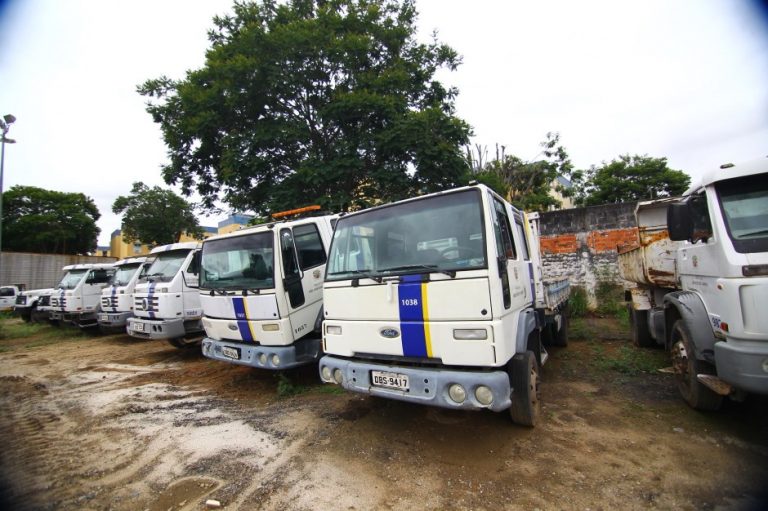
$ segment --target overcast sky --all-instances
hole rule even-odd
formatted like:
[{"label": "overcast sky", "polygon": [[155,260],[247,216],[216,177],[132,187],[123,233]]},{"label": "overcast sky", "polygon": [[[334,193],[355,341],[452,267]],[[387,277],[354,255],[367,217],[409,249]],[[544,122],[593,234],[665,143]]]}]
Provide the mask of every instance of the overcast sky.
[{"label": "overcast sky", "polygon": [[[535,157],[547,131],[558,131],[577,168],[586,168],[625,153],[667,157],[672,168],[683,170],[694,177],[725,162],[750,160],[768,155],[768,24],[758,2],[715,0],[590,1],[418,0],[420,38],[427,40],[432,32],[463,55],[463,64],[455,73],[440,72],[441,80],[460,89],[456,113],[474,127],[473,143],[506,145],[506,152],[528,159]],[[164,186],[159,171],[167,156],[159,128],[144,110],[144,98],[135,93],[138,84],[161,75],[182,79],[186,70],[202,67],[212,16],[230,12],[231,0],[139,0],[125,1],[81,0],[0,0],[0,115],[11,113],[18,117],[8,136],[19,143],[6,147],[4,190],[19,184],[69,192],[82,192],[94,199],[101,212],[99,245],[108,245],[110,232],[120,228],[120,218],[110,212],[115,197],[127,194],[134,180]],[[202,217],[201,223],[214,226],[221,217]]]}]

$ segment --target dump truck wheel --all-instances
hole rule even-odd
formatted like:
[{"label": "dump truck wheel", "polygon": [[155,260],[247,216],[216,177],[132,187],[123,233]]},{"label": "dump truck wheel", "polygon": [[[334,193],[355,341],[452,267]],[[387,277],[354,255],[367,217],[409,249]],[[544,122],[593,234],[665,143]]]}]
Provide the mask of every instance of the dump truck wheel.
[{"label": "dump truck wheel", "polygon": [[648,324],[648,310],[636,310],[630,305],[628,304],[633,344],[638,347],[647,348],[656,346],[655,340],[651,336]]},{"label": "dump truck wheel", "polygon": [[520,425],[534,427],[540,414],[539,370],[534,353],[530,351],[513,356],[509,369],[512,390],[510,415],[513,422]]},{"label": "dump truck wheel", "polygon": [[694,409],[705,411],[713,411],[719,409],[722,403],[722,397],[698,381],[697,374],[714,374],[713,368],[704,362],[696,359],[690,333],[684,320],[678,320],[674,323],[671,335],[671,352],[673,367],[677,381],[679,391],[686,402]]},{"label": "dump truck wheel", "polygon": [[198,344],[199,339],[195,339],[191,340],[184,337],[175,338],[167,339],[170,344],[175,347],[181,349],[187,349],[194,346]]}]

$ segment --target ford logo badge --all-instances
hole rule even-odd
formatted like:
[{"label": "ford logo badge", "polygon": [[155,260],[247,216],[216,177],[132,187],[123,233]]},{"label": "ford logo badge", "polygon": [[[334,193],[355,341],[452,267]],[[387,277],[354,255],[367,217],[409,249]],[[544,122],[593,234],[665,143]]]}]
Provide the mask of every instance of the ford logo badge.
[{"label": "ford logo badge", "polygon": [[381,335],[386,338],[395,338],[399,337],[400,334],[398,330],[394,328],[385,328],[380,331]]}]

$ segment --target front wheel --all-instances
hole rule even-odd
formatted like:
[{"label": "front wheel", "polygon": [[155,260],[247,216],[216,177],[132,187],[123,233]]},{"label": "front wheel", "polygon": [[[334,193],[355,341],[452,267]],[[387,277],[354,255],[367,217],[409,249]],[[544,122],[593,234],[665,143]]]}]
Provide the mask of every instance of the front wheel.
[{"label": "front wheel", "polygon": [[540,414],[539,368],[534,354],[531,350],[515,355],[511,361],[509,369],[512,388],[510,415],[513,422],[525,426],[534,427]]},{"label": "front wheel", "polygon": [[691,335],[687,326],[683,320],[678,320],[674,323],[671,335],[671,354],[674,372],[676,377],[679,391],[686,402],[694,409],[705,411],[713,411],[719,409],[722,403],[722,397],[701,383],[697,378],[697,374],[714,374],[713,368],[708,364],[696,358]]}]

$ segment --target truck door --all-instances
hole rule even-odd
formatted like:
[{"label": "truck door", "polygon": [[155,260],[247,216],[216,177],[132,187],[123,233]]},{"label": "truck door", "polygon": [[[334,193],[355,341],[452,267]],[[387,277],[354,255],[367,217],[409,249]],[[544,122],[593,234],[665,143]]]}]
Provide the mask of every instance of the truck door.
[{"label": "truck door", "polygon": [[202,317],[202,308],[200,304],[199,289],[199,281],[201,250],[195,250],[182,271],[182,284],[183,308],[184,320],[195,319]]},{"label": "truck door", "polygon": [[510,311],[522,309],[529,301],[528,297],[530,293],[529,288],[528,264],[522,258],[514,242],[512,227],[507,209],[502,201],[491,194],[493,223],[496,242],[496,258],[498,262],[502,280],[501,285],[504,307],[503,315]]},{"label": "truck door", "polygon": [[322,242],[317,226],[313,222],[302,225],[296,225],[293,229],[285,228],[281,230],[280,237],[281,250],[284,278],[284,288],[287,295],[291,317],[291,322],[294,338],[299,338],[313,330],[316,318],[322,303],[322,286],[327,256],[325,247]]}]

